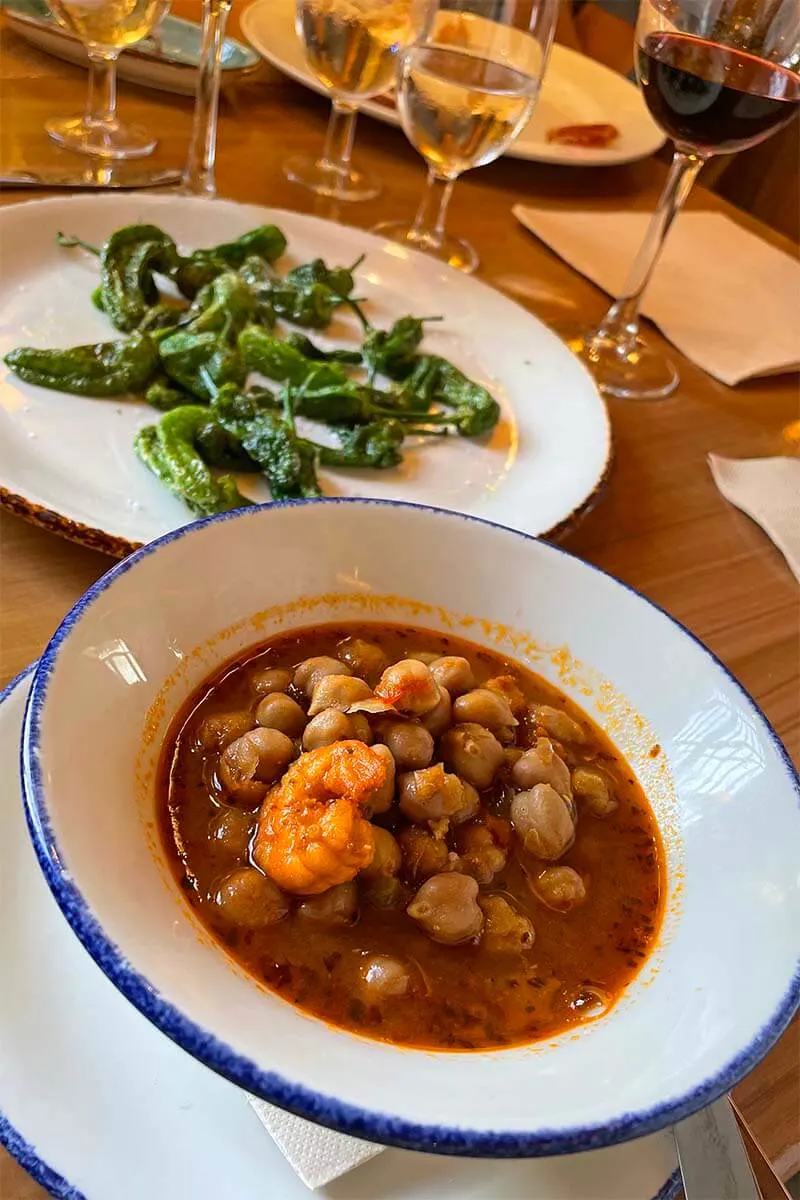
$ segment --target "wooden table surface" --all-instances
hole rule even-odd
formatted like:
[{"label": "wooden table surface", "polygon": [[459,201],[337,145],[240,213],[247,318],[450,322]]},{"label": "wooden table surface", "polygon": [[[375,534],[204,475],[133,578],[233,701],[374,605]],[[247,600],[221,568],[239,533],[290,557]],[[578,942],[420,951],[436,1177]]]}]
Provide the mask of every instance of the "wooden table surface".
[{"label": "wooden table surface", "polygon": [[[672,351],[681,368],[682,386],[672,398],[657,404],[610,402],[617,461],[603,502],[565,542],[570,550],[618,576],[673,613],[716,652],[759,702],[797,761],[800,748],[798,586],[777,550],[755,524],[724,501],[713,485],[705,458],[710,450],[737,458],[786,453],[781,430],[798,415],[798,378],[789,376],[727,388]],[[589,322],[601,316],[608,299],[525,232],[511,216],[511,205],[520,200],[557,206],[653,207],[664,165],[654,161],[608,169],[567,169],[504,160],[471,175],[458,183],[451,211],[451,228],[469,235],[481,253],[481,277],[541,316],[577,315]],[[328,109],[323,101],[266,71],[264,81],[244,85],[225,105],[219,132],[219,189],[222,196],[336,217],[329,207],[284,181],[280,163],[289,153],[321,146]],[[110,564],[109,560],[4,515],[0,524],[0,685],[36,657],[66,610]],[[80,69],[57,63],[26,46],[5,27],[0,62],[0,167],[37,166],[53,159],[41,126],[47,117],[80,109],[87,77]],[[800,1168],[800,1040],[797,1019],[766,1058],[735,1091],[742,1110],[784,1180]],[[378,201],[344,208],[340,220],[368,228],[379,219],[412,214],[424,182],[423,166],[400,132],[363,118],[357,132],[357,156],[384,180],[385,190]],[[122,85],[121,112],[159,131],[158,164],[183,161],[192,108],[187,99]],[[1,1200],[32,1200],[44,1193],[0,1150]],[[711,194],[698,189],[691,205],[735,213]],[[4,204],[32,198],[32,193],[5,192]],[[736,217],[786,249],[787,245],[737,213]],[[190,0],[174,5],[187,16],[200,6]]]}]

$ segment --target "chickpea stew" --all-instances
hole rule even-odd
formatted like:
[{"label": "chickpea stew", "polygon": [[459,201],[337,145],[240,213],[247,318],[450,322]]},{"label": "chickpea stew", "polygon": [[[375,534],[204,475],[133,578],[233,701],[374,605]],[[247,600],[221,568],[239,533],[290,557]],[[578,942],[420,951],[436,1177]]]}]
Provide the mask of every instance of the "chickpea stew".
[{"label": "chickpea stew", "polygon": [[661,922],[664,888],[664,856],[655,819],[631,769],[596,725],[558,690],[522,666],[459,638],[405,626],[361,623],[324,626],[283,634],[223,668],[196,693],[172,727],[161,761],[158,804],[165,846],[181,885],[204,925],[245,968],[280,996],[319,1018],[364,1035],[416,1047],[470,1051],[536,1041],[606,1013],[648,957]]}]

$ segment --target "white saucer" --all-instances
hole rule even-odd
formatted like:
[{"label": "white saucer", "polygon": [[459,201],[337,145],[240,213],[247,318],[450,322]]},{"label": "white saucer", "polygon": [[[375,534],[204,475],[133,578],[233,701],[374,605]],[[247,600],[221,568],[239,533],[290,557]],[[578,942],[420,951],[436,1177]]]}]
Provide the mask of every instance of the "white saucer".
[{"label": "white saucer", "polygon": [[[5,785],[0,795],[0,951],[3,985],[0,989],[0,1141],[44,1187],[65,1200],[153,1200],[180,1195],[199,1200],[268,1196],[278,1200],[308,1200],[312,1194],[296,1177],[238,1089],[193,1060],[150,1025],[109,983],[69,930],[40,873],[28,839],[18,781],[19,736],[31,669],[0,693],[0,764]],[[627,1144],[574,1156],[509,1161],[452,1159],[391,1149],[315,1194],[331,1200],[663,1200],[671,1200],[680,1188],[672,1135],[667,1131]]]}]

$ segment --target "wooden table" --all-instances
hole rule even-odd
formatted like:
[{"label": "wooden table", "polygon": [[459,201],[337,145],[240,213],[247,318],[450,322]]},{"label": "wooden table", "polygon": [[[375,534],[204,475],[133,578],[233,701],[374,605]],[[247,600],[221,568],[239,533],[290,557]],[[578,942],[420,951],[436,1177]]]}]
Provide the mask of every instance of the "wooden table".
[{"label": "wooden table", "polygon": [[[757,699],[797,760],[800,748],[798,587],[778,552],[757,526],[723,500],[712,483],[705,458],[709,450],[740,458],[785,453],[780,430],[798,415],[797,378],[788,377],[726,388],[671,350],[681,367],[682,385],[674,396],[659,404],[611,403],[617,462],[603,502],[566,541],[571,551],[615,574],[673,613],[715,651]],[[608,299],[525,232],[510,215],[511,204],[526,200],[558,206],[653,207],[664,169],[654,160],[621,168],[574,170],[504,160],[459,182],[451,209],[451,227],[473,239],[482,257],[481,277],[537,313],[599,318]],[[289,153],[321,146],[327,114],[326,104],[295,85],[270,78],[247,86],[225,109],[220,126],[218,175],[221,196],[329,215],[329,208],[283,180],[280,163]],[[0,685],[38,655],[64,612],[111,563],[101,556],[5,516],[0,523]],[[34,52],[5,30],[0,76],[4,169],[16,164],[24,147],[28,164],[50,153],[41,131],[45,117],[81,107],[86,74]],[[800,1042],[797,1020],[768,1056],[735,1091],[741,1108],[783,1179],[800,1170]],[[414,211],[425,178],[421,163],[400,132],[362,118],[357,135],[357,154],[386,184],[379,201],[345,208],[340,219],[367,228],[380,219]],[[182,161],[192,108],[187,100],[122,85],[121,112],[159,131],[161,161]],[[0,1150],[0,1196],[5,1200],[31,1200],[44,1194]],[[699,190],[691,200],[695,206],[735,212],[710,194]],[[4,204],[30,199],[30,193],[5,193]],[[198,6],[186,0],[174,6],[188,13]],[[741,217],[773,242],[785,244]]]}]

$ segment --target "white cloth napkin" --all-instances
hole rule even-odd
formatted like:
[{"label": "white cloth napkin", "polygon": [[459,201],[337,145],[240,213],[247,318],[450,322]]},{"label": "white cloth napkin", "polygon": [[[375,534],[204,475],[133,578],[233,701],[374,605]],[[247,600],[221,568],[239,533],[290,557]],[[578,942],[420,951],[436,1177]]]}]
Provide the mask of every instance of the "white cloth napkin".
[{"label": "white cloth napkin", "polygon": [[312,1190],[323,1186],[381,1153],[384,1146],[341,1134],[289,1113],[254,1097],[250,1097],[251,1106],[303,1183]]},{"label": "white cloth napkin", "polygon": [[[800,366],[800,264],[721,214],[705,212],[682,212],[675,221],[643,301],[643,313],[657,323],[666,337],[699,367],[729,386],[748,378],[790,370]],[[575,268],[613,296],[619,295],[646,231],[651,214],[635,212],[554,211],[519,205],[512,212],[526,227]]]},{"label": "white cloth napkin", "polygon": [[783,554],[795,577],[800,581],[800,459],[785,457],[737,460],[709,454],[709,464],[715,483],[724,497],[739,508],[760,525]]}]

